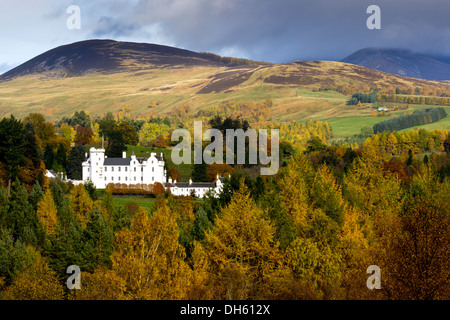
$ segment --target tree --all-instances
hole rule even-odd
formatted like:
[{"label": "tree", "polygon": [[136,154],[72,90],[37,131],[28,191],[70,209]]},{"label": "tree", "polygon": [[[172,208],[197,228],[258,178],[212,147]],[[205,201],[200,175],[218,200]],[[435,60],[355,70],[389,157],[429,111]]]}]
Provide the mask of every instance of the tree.
[{"label": "tree", "polygon": [[83,236],[82,241],[83,245],[82,256],[85,262],[84,269],[86,271],[92,272],[100,266],[111,268],[112,264],[110,257],[113,251],[113,246],[114,234],[111,225],[109,225],[107,220],[102,213],[96,212],[91,214],[85,230],[83,232]]},{"label": "tree", "polygon": [[82,164],[85,160],[85,151],[83,146],[79,145],[72,148],[69,154],[67,161],[66,169],[67,175],[69,179],[77,180],[81,180],[82,178]]},{"label": "tree", "polygon": [[207,170],[208,165],[206,163],[202,162],[201,164],[194,164],[193,167],[192,176],[192,180],[196,182],[206,182],[208,181]]},{"label": "tree", "polygon": [[0,278],[4,279],[6,284],[9,285],[12,281],[24,268],[24,264],[26,261],[26,245],[20,240],[15,240],[12,233],[9,229],[4,228],[0,228]]},{"label": "tree", "polygon": [[83,184],[77,184],[70,192],[70,197],[69,195],[70,205],[73,210],[74,215],[80,225],[83,229],[85,228],[89,218],[89,216],[94,206],[94,202],[93,201],[84,187]]},{"label": "tree", "polygon": [[12,231],[15,238],[20,240],[27,244],[33,245],[38,248],[42,246],[45,235],[35,211],[33,210],[33,206],[28,202],[29,195],[25,185],[21,183],[17,178],[12,186],[11,194],[8,213],[6,218],[7,222],[6,227]]},{"label": "tree", "polygon": [[83,184],[85,189],[88,193],[91,199],[94,201],[98,200],[98,197],[96,188],[93,182],[92,181],[88,181]]},{"label": "tree", "polygon": [[139,142],[139,137],[137,132],[135,128],[127,123],[123,121],[118,125],[118,129],[121,133],[123,137],[124,143],[126,144],[136,146]]},{"label": "tree", "polygon": [[306,150],[306,153],[309,153],[315,151],[322,151],[326,149],[327,147],[319,137],[315,136],[308,140],[307,142],[308,146]]},{"label": "tree", "polygon": [[117,124],[112,113],[108,112],[99,122],[98,120],[99,126],[99,133],[103,135],[106,139],[109,139],[112,132],[117,130]]},{"label": "tree", "polygon": [[180,181],[181,176],[178,170],[174,168],[172,168],[168,170],[168,174],[170,178],[172,178],[173,181]]},{"label": "tree", "polygon": [[439,183],[430,171],[426,170],[422,175],[415,177],[408,188],[401,214],[398,221],[388,234],[384,247],[386,253],[381,260],[384,264],[379,266],[384,271],[383,291],[386,297],[390,299],[415,300],[446,300],[450,298],[450,262],[448,258],[450,247],[450,204],[448,195],[450,191],[450,186],[449,182]]},{"label": "tree", "polygon": [[44,162],[48,170],[52,170],[55,156],[53,151],[53,147],[49,144],[47,145],[46,145],[44,153]]},{"label": "tree", "polygon": [[48,263],[44,257],[30,245],[27,249],[30,261],[29,266],[25,269],[13,280],[12,284],[5,289],[1,294],[5,300],[62,300],[64,297],[64,293],[63,288],[60,284],[59,280],[54,271],[50,268]]},{"label": "tree", "polygon": [[59,143],[59,145],[56,153],[54,159],[57,164],[58,164],[63,168],[67,167],[66,166],[67,158],[67,151],[63,143]]},{"label": "tree", "polygon": [[139,139],[140,145],[145,146],[151,146],[154,142],[159,136],[166,136],[169,134],[170,126],[166,124],[150,123],[149,122],[144,124],[139,132]]},{"label": "tree", "polygon": [[215,297],[221,299],[256,299],[263,296],[268,298],[263,288],[269,283],[276,270],[280,270],[282,262],[277,244],[274,240],[275,228],[265,217],[264,213],[252,200],[247,188],[241,180],[240,188],[233,196],[230,203],[222,210],[212,229],[208,230],[205,237],[205,248],[208,253],[209,261],[215,280]]},{"label": "tree", "polygon": [[28,124],[28,123],[32,125],[35,132],[37,141],[41,149],[44,149],[45,147],[56,135],[55,126],[51,123],[46,121],[44,116],[39,113],[31,113],[26,117],[24,119],[24,124]]},{"label": "tree", "polygon": [[68,124],[74,127],[75,127],[78,125],[83,127],[90,128],[91,126],[91,120],[89,114],[83,110],[79,111],[76,111],[73,116],[69,119]]},{"label": "tree", "polygon": [[2,163],[6,171],[6,179],[8,182],[8,197],[11,192],[11,183],[16,178],[19,173],[19,167],[26,162],[24,153],[25,143],[25,137],[22,123],[11,115],[11,118],[3,118],[0,122],[0,163]]},{"label": "tree", "polygon": [[450,154],[450,136],[448,136],[446,140],[445,140],[443,144],[445,152],[448,154]]},{"label": "tree", "polygon": [[75,131],[73,127],[69,125],[65,124],[63,124],[60,126],[60,130],[63,137],[67,139],[72,143],[74,141],[75,135]]},{"label": "tree", "polygon": [[74,300],[120,300],[125,299],[125,280],[117,275],[115,271],[102,266],[98,268],[92,273],[86,272],[82,272],[82,290],[73,290],[70,292],[69,299]]},{"label": "tree", "polygon": [[166,204],[162,204],[150,218],[147,211],[143,208],[139,209],[132,221],[130,229],[124,228],[116,232],[115,243],[116,250],[112,254],[113,269],[126,283],[126,297],[133,299],[183,299],[186,294],[186,289],[190,281],[190,269],[184,260],[185,256],[184,248],[178,242],[179,233],[175,217]]},{"label": "tree", "polygon": [[76,135],[75,133],[74,143],[77,145],[83,145],[90,144],[92,141],[93,137],[93,133],[92,129],[86,127],[80,126],[79,125],[76,129]]},{"label": "tree", "polygon": [[118,157],[122,157],[122,152],[127,150],[127,147],[124,142],[121,132],[117,130],[113,131],[109,134],[108,144],[105,152],[106,156],[110,157],[111,158]]},{"label": "tree", "polygon": [[232,174],[234,172],[234,168],[227,164],[220,164],[214,163],[207,166],[206,171],[208,181],[213,181],[217,179],[217,175],[219,175],[219,177],[225,177]]},{"label": "tree", "polygon": [[57,209],[52,196],[51,190],[47,189],[43,198],[38,204],[37,213],[36,213],[48,236],[49,235],[54,236],[57,222]]}]

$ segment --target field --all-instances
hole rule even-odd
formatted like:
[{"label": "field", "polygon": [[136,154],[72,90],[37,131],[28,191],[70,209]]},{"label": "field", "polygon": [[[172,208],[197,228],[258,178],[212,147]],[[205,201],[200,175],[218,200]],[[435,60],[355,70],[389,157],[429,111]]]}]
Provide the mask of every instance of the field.
[{"label": "field", "polygon": [[[405,115],[414,111],[427,108],[438,107],[431,105],[410,105],[410,109],[408,110],[390,112],[388,116],[376,117],[364,115],[354,116],[338,117],[322,119],[321,120],[329,122],[332,127],[334,136],[339,138],[346,137],[360,133],[361,128],[366,127],[371,127],[377,123],[393,117]],[[427,130],[442,129],[450,130],[450,106],[443,106],[449,116],[437,122],[429,124],[413,127],[407,129],[401,130],[401,132],[411,130],[418,128],[422,128]]]},{"label": "field", "polygon": [[135,203],[139,206],[144,208],[150,211],[155,204],[157,199],[153,198],[149,198],[129,197],[120,197],[114,196],[115,204],[121,207],[122,207],[129,203]]}]

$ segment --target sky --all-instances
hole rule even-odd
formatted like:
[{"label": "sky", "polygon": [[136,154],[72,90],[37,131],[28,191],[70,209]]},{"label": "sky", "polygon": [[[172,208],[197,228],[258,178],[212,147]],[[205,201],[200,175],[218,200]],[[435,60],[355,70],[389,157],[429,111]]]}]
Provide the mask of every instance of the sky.
[{"label": "sky", "polygon": [[[211,52],[216,54],[269,62],[282,63],[298,60],[340,60],[360,49],[368,47],[403,48],[422,53],[450,56],[450,1],[444,0],[232,0],[0,0],[0,74],[46,51],[61,45],[89,39],[109,39],[125,41],[152,43],[173,46],[198,52]],[[369,5],[377,5],[380,9],[380,29],[368,29],[366,22],[372,13],[366,13]],[[72,15],[66,11],[71,4],[80,8],[80,29],[69,29],[66,22]]]}]

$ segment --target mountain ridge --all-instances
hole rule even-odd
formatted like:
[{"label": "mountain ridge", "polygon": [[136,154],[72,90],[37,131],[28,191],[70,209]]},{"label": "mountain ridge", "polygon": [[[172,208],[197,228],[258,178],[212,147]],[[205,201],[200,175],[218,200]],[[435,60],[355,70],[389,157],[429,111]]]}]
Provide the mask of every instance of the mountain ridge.
[{"label": "mountain ridge", "polygon": [[6,80],[28,75],[42,74],[51,77],[81,76],[87,74],[97,72],[104,74],[149,69],[158,67],[182,65],[187,66],[224,66],[219,57],[211,54],[198,53],[193,51],[163,45],[144,43],[126,42],[103,39],[94,39],[77,42],[56,47],[41,54],[0,75],[0,80]]},{"label": "mountain ridge", "polygon": [[414,52],[408,49],[390,48],[381,48],[369,47],[357,51],[341,60],[341,62],[350,63],[371,69],[402,76],[421,79],[440,81],[450,80],[450,64],[445,61],[450,61],[450,59],[444,57],[440,57]]}]

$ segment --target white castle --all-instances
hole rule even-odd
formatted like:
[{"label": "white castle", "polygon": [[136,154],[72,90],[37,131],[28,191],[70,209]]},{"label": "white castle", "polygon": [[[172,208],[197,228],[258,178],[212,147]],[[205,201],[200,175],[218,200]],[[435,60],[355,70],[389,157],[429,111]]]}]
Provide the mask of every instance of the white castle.
[{"label": "white castle", "polygon": [[108,158],[105,154],[105,149],[101,149],[91,148],[89,157],[86,153],[86,160],[82,164],[82,178],[83,182],[91,181],[97,189],[105,189],[109,183],[130,185],[162,183],[166,190],[170,190],[173,195],[183,195],[188,196],[193,194],[202,199],[208,191],[212,191],[215,196],[219,194],[222,188],[222,179],[218,175],[215,182],[211,183],[197,182],[192,182],[191,178],[188,182],[177,182],[167,178],[164,159],[162,154],[151,153],[149,158],[138,158],[132,153],[131,157],[127,157],[124,151],[121,158]]}]

